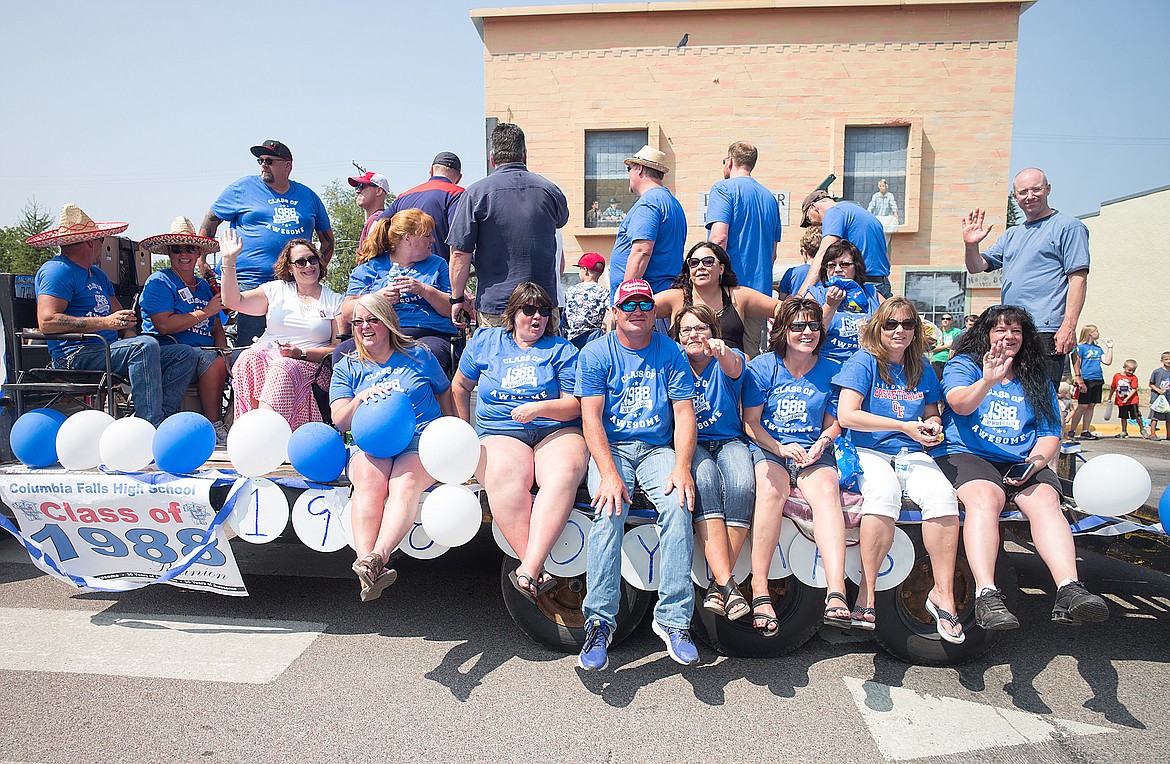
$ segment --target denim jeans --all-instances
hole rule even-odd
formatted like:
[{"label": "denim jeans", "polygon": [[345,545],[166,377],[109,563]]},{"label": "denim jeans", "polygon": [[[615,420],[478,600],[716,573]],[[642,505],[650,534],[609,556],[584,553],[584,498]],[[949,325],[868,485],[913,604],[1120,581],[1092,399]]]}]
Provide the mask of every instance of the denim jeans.
[{"label": "denim jeans", "polygon": [[699,499],[694,516],[695,521],[711,517],[724,519],[727,525],[745,528],[749,527],[754,506],[755,492],[754,464],[746,440],[742,438],[700,443],[696,448],[692,467]]},{"label": "denim jeans", "polygon": [[[110,346],[112,370],[129,378],[134,402],[135,416],[146,420],[157,427],[166,417],[179,411],[186,391],[194,376],[201,352],[195,347],[179,344],[160,345],[154,337],[137,336],[115,340]],[[69,356],[63,358],[55,365],[61,368],[84,370],[105,370],[105,358],[103,346],[99,343],[85,345]]]},{"label": "denim jeans", "polygon": [[[620,475],[628,490],[632,491],[636,482],[658,510],[659,546],[655,554],[662,575],[654,615],[657,622],[667,627],[689,628],[694,608],[694,592],[690,574],[693,550],[692,511],[679,505],[677,490],[666,496],[662,490],[675,464],[675,452],[670,446],[654,446],[635,441],[610,444],[610,450]],[[609,517],[602,515],[593,520],[588,541],[588,591],[582,606],[586,620],[596,618],[605,622],[613,634],[620,602],[621,554],[628,504],[623,504],[621,512]],[[595,495],[602,478],[592,457],[589,464],[588,485],[591,495]]]}]

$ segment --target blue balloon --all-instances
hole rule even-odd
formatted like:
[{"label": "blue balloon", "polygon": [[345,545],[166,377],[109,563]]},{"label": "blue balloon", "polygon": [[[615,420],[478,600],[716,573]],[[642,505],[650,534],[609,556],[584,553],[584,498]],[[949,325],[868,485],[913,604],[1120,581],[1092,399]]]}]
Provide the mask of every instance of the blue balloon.
[{"label": "blue balloon", "polygon": [[1164,532],[1170,535],[1170,486],[1168,486],[1161,495],[1158,506],[1159,514],[1159,519],[1162,525]]},{"label": "blue balloon", "polygon": [[347,452],[342,436],[333,428],[321,422],[309,422],[299,427],[293,432],[288,444],[289,461],[298,472],[309,480],[316,482],[333,482],[340,476],[346,464]]},{"label": "blue balloon", "polygon": [[39,408],[27,412],[17,419],[10,432],[10,443],[14,454],[25,465],[32,468],[44,468],[58,461],[56,446],[57,433],[66,417],[63,413],[51,409]]},{"label": "blue balloon", "polygon": [[399,391],[391,391],[385,395],[376,395],[369,398],[359,406],[352,419],[351,428],[355,442],[362,451],[371,456],[379,458],[388,458],[396,456],[408,446],[414,435],[416,424],[416,416],[408,395]]},{"label": "blue balloon", "polygon": [[208,419],[202,415],[194,412],[179,412],[167,418],[157,428],[152,444],[153,453],[156,465],[160,471],[179,474],[190,473],[202,467],[210,457],[215,449],[216,439],[214,427]]}]

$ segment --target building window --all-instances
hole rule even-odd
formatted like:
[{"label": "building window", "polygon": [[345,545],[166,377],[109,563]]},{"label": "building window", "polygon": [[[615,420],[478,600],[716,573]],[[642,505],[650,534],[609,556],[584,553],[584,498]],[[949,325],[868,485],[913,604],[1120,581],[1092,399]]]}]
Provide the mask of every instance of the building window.
[{"label": "building window", "polygon": [[648,129],[631,130],[609,130],[585,131],[585,181],[584,214],[586,227],[617,227],[637,198],[630,192],[627,170],[623,160],[633,155],[648,142]]},{"label": "building window", "polygon": [[955,326],[963,326],[960,318],[966,314],[966,280],[967,274],[965,270],[926,270],[922,271],[909,271],[904,274],[904,294],[914,305],[924,320],[930,321],[937,326],[942,315],[949,314],[956,317]]},{"label": "building window", "polygon": [[[891,126],[846,126],[844,140],[844,175],[842,189],[843,198],[855,202],[881,219],[887,232],[906,222],[908,152],[910,125]],[[881,181],[885,181],[884,194]]]}]

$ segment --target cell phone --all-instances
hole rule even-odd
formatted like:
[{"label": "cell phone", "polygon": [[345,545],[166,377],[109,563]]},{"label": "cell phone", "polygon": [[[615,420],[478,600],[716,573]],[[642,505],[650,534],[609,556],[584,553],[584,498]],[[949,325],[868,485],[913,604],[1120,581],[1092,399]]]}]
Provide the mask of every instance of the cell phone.
[{"label": "cell phone", "polygon": [[1011,466],[1003,476],[1003,480],[1010,480],[1018,482],[1022,482],[1030,476],[1035,466],[1035,462],[1025,462]]}]

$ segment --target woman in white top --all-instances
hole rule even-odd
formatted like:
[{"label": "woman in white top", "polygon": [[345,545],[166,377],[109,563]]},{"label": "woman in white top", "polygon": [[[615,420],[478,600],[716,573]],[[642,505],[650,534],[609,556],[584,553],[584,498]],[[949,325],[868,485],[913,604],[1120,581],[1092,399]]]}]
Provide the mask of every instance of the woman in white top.
[{"label": "woman in white top", "polygon": [[225,307],[247,315],[266,315],[267,329],[250,347],[242,352],[232,368],[236,418],[255,408],[272,409],[284,416],[294,430],[309,421],[323,421],[313,395],[313,383],[318,380],[323,388],[328,389],[332,366],[330,359],[337,337],[336,321],[343,298],[323,283],[326,269],[316,248],[307,239],[294,239],[288,242],[274,264],[275,280],[241,293],[236,279],[235,266],[236,257],[242,249],[241,239],[231,230],[220,241],[223,260],[222,296]]}]

